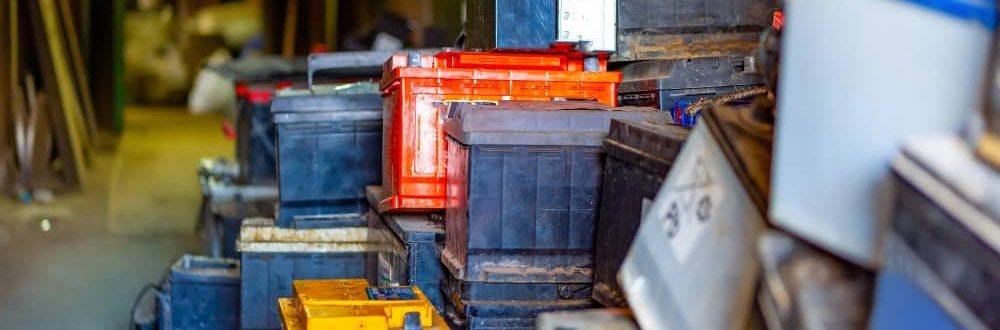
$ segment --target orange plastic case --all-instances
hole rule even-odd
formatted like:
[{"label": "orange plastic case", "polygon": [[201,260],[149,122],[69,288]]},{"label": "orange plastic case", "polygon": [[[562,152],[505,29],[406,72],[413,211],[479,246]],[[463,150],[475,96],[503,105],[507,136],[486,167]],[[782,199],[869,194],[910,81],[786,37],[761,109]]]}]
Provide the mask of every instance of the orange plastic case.
[{"label": "orange plastic case", "polygon": [[441,126],[452,103],[481,102],[494,102],[502,100],[537,101],[566,100],[593,100],[616,107],[617,84],[622,80],[619,72],[606,72],[606,58],[595,58],[598,70],[584,71],[585,54],[563,48],[529,53],[444,51],[433,55],[419,55],[420,65],[408,66],[408,54],[395,54],[384,64],[381,86],[383,97],[383,185],[388,197],[377,206],[381,212],[445,209],[446,166],[446,139]]}]

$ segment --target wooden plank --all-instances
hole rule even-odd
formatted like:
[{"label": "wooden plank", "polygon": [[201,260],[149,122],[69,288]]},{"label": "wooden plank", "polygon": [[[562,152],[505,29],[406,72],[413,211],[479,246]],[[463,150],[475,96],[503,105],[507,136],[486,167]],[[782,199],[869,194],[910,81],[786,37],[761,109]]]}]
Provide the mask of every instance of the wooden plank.
[{"label": "wooden plank", "polygon": [[58,6],[57,10],[60,14],[66,43],[64,44],[68,51],[71,74],[74,81],[84,121],[86,127],[87,139],[92,142],[96,138],[97,122],[93,107],[93,101],[79,41],[79,34],[74,19],[74,13],[69,0],[56,0]]},{"label": "wooden plank", "polygon": [[83,127],[74,89],[70,84],[67,61],[61,47],[62,43],[60,31],[56,19],[53,0],[40,0],[38,1],[27,1],[27,11],[31,24],[32,39],[36,52],[35,56],[41,73],[44,89],[52,93],[47,111],[56,141],[57,149],[62,165],[60,169],[64,183],[69,187],[83,189],[85,163],[84,158],[85,149],[82,131]]},{"label": "wooden plank", "polygon": [[298,0],[288,0],[286,4],[286,11],[282,51],[282,55],[287,58],[292,58],[295,54],[295,42],[298,18]]},{"label": "wooden plank", "polygon": [[[77,92],[69,53],[66,48],[66,37],[61,28],[56,0],[39,0],[38,4],[42,15],[42,21],[46,35],[46,41],[49,46],[54,73],[58,83],[58,90],[53,91],[63,102],[63,111],[68,123],[70,123],[69,130],[72,135],[78,141],[73,143],[80,145],[74,149],[85,150],[89,147],[89,140],[85,130],[87,125],[80,102],[81,98]],[[83,162],[85,155],[81,151],[80,156]]]},{"label": "wooden plank", "polygon": [[325,0],[325,20],[324,25],[325,42],[331,52],[339,48],[337,32],[339,7],[339,0]]},{"label": "wooden plank", "polygon": [[31,154],[30,161],[31,171],[28,177],[28,186],[34,189],[41,188],[52,190],[57,190],[63,187],[55,175],[51,161],[53,155],[52,151],[53,137],[49,120],[44,111],[48,105],[48,96],[42,91],[38,91],[34,96],[28,96],[34,98],[34,108],[30,109],[31,113],[31,133],[29,136],[31,150],[28,152]]}]

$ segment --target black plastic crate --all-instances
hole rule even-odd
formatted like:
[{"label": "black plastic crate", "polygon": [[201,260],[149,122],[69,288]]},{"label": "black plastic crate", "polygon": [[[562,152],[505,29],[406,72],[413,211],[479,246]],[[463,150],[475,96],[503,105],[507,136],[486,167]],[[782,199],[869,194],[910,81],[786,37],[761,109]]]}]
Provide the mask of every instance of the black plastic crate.
[{"label": "black plastic crate", "polygon": [[469,281],[510,282],[570,282],[583,283],[592,281],[592,250],[601,189],[604,157],[601,145],[613,118],[670,122],[669,115],[650,108],[633,108],[629,111],[614,111],[598,106],[591,108],[604,110],[546,110],[558,106],[559,102],[538,102],[530,105],[502,104],[497,106],[461,105],[444,125],[449,139],[448,185],[447,234],[443,262],[456,277]]},{"label": "black plastic crate", "polygon": [[232,259],[221,259],[198,256],[184,255],[171,268],[168,287],[170,324],[173,329],[239,329],[240,283],[240,262]]},{"label": "black plastic crate", "polygon": [[382,121],[382,101],[375,84],[365,83],[325,87],[322,91],[317,86],[312,92],[296,90],[281,94],[273,101],[272,112],[277,134],[278,158],[279,205],[277,224],[288,227],[295,217],[350,213],[362,214],[367,211],[364,186],[381,183]]}]

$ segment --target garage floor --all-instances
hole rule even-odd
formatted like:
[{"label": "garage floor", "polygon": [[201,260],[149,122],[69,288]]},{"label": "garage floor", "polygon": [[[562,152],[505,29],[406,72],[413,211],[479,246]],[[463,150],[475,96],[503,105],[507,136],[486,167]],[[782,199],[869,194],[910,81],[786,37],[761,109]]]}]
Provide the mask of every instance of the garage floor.
[{"label": "garage floor", "polygon": [[146,284],[158,282],[174,260],[184,253],[201,253],[203,245],[195,229],[200,199],[196,176],[196,166],[200,158],[212,155],[231,157],[233,146],[220,132],[220,118],[190,116],[182,109],[132,107],[126,110],[126,131],[118,138],[104,135],[92,155],[92,167],[88,172],[85,192],[57,196],[52,203],[21,205],[8,198],[0,198],[0,329],[126,329],[133,300]]}]

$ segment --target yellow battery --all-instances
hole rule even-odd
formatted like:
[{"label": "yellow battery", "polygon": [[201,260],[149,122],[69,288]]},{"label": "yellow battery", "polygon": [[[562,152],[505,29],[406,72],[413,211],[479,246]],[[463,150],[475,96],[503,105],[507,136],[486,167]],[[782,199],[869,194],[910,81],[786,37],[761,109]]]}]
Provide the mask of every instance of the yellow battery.
[{"label": "yellow battery", "polygon": [[[282,309],[283,317],[293,323],[303,324],[302,329],[314,330],[323,329],[400,329],[404,326],[405,316],[411,313],[419,315],[421,326],[425,329],[448,329],[447,325],[434,309],[424,294],[416,287],[370,287],[365,279],[349,279],[347,280],[298,280],[293,282],[294,301],[290,302],[279,302]],[[299,317],[290,316],[285,318],[286,309],[296,309]],[[293,329],[286,322],[286,328]]]},{"label": "yellow battery", "polygon": [[281,318],[283,325],[283,330],[306,330],[305,324],[302,323],[299,307],[295,298],[279,298],[278,301]]}]

